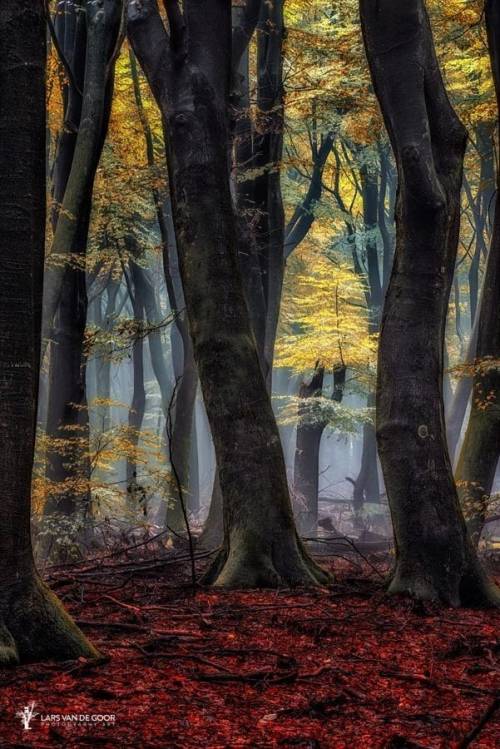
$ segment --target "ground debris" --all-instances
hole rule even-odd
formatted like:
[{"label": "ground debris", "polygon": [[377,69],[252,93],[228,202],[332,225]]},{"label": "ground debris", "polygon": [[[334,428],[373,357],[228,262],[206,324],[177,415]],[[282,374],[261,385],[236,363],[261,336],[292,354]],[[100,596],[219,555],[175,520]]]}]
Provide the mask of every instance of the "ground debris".
[{"label": "ground debris", "polygon": [[[199,589],[194,594],[187,584],[184,566],[169,565],[168,574],[152,562],[134,560],[129,564],[107,562],[102,581],[88,578],[89,565],[52,570],[50,579],[67,598],[67,606],[103,654],[99,660],[32,665],[0,673],[0,747],[15,747],[139,747],[146,749],[215,749],[301,747],[315,749],[456,749],[470,745],[475,749],[492,749],[500,746],[499,612],[443,609],[435,606],[418,607],[403,598],[384,598],[379,579],[367,565],[366,576],[357,581],[335,561],[336,582],[330,590],[233,592]],[[114,724],[42,722],[39,717],[62,714],[115,715]],[[25,732],[17,713],[33,701],[38,714]]]}]

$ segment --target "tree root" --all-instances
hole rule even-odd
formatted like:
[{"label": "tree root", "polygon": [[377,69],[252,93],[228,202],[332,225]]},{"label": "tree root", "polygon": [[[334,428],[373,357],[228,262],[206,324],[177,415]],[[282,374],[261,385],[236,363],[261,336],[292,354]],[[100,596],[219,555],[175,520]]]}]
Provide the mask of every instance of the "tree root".
[{"label": "tree root", "polygon": [[4,592],[0,601],[0,610],[3,623],[0,627],[0,665],[10,665],[45,660],[69,660],[81,657],[90,658],[98,658],[99,654],[73,621],[57,598],[35,573],[27,578],[17,581]]},{"label": "tree root", "polygon": [[479,561],[472,559],[461,573],[452,573],[442,569],[436,570],[435,574],[431,576],[417,570],[409,572],[407,564],[403,573],[398,563],[388,586],[388,594],[406,594],[418,600],[438,602],[456,608],[460,607],[477,608],[491,608],[500,607],[500,591],[481,568]]},{"label": "tree root", "polygon": [[306,587],[327,585],[331,580],[330,575],[315,563],[305,550],[297,536],[292,536],[292,542],[285,542],[278,539],[262,548],[256,543],[249,543],[248,540],[233,541],[228,551],[226,546],[222,548],[211,566],[203,578],[202,583],[217,587],[246,589],[288,587]]}]

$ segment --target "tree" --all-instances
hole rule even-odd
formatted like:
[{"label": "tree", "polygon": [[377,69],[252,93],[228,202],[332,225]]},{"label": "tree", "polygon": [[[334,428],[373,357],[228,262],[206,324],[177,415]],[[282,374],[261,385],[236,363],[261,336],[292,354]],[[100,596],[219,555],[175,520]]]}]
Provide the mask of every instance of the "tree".
[{"label": "tree", "polygon": [[[498,312],[498,301],[500,297],[500,168],[497,167],[497,185],[494,227],[483,286],[478,330],[474,380],[470,415],[457,467],[456,476],[462,506],[473,544],[478,543],[487,513],[490,496],[500,453],[500,416],[498,400],[500,396],[500,316]],[[500,5],[498,0],[488,0],[485,5],[485,16],[491,59],[491,63],[498,105],[500,113]]]},{"label": "tree", "polygon": [[[90,502],[89,488],[82,489],[82,475],[89,478],[88,443],[89,435],[88,412],[86,400],[86,363],[83,347],[87,315],[87,301],[86,256],[94,180],[106,135],[111,109],[115,57],[121,42],[122,0],[105,0],[102,6],[83,0],[76,3],[65,1],[58,13],[55,32],[63,35],[57,46],[73,74],[71,79],[63,82],[64,121],[55,162],[53,190],[54,206],[52,213],[54,236],[47,263],[44,303],[43,350],[50,339],[50,373],[46,432],[49,438],[46,472],[50,490],[45,509],[47,515],[57,512],[70,516],[77,512],[88,515]],[[79,458],[70,460],[64,450],[60,449],[61,441],[65,441]]]},{"label": "tree", "polygon": [[468,538],[455,487],[445,439],[442,386],[443,378],[443,347],[447,305],[453,278],[458,241],[461,185],[466,133],[448,99],[435,54],[431,28],[422,0],[401,3],[396,0],[360,0],[364,41],[374,88],[392,144],[398,169],[397,234],[395,262],[385,300],[379,346],[377,396],[377,440],[395,532],[396,560],[389,591],[409,593],[421,599],[438,599],[453,605],[499,602],[498,593],[483,571]]},{"label": "tree", "polygon": [[295,530],[278,431],[259,360],[239,272],[234,215],[230,190],[228,153],[229,133],[228,111],[231,62],[231,7],[225,0],[186,1],[182,8],[175,2],[165,3],[171,34],[165,30],[155,2],[129,5],[128,33],[134,50],[166,121],[168,170],[180,267],[194,354],[214,442],[224,505],[225,534],[223,547],[206,579],[218,585],[244,587],[325,583],[328,578],[305,553]]},{"label": "tree", "polygon": [[0,381],[0,417],[2,444],[0,479],[3,518],[0,533],[1,585],[0,593],[0,665],[53,658],[64,659],[96,656],[96,652],[37,574],[32,553],[30,531],[31,477],[33,465],[40,349],[45,217],[45,8],[42,0],[5,0],[0,11],[0,31],[2,38],[0,54],[0,227],[2,238],[0,250],[2,272],[0,302],[0,363],[2,374]]}]

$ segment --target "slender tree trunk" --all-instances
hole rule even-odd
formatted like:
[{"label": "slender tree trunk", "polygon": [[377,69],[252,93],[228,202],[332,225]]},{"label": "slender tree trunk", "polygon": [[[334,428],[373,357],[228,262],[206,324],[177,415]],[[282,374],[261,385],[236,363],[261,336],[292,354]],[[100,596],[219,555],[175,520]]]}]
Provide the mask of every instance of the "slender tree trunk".
[{"label": "slender tree trunk", "polygon": [[[500,317],[498,310],[500,295],[500,168],[497,173],[497,192],[493,233],[482,292],[477,345],[477,368],[474,376],[470,415],[457,467],[456,476],[460,499],[472,541],[477,546],[483,528],[500,452],[500,370],[498,366],[500,355]],[[500,3],[496,0],[488,0],[485,5],[488,36],[492,69],[500,114]]]},{"label": "slender tree trunk", "polygon": [[[169,231],[169,221],[159,189],[153,188],[153,196],[162,243],[163,264],[168,297],[172,312],[176,315],[171,336],[173,352],[177,350],[176,344],[180,335],[182,345],[181,358],[183,364],[179,366],[174,358],[174,370],[176,379],[180,380],[175,402],[170,450],[170,460],[174,462],[187,503],[191,495],[190,482],[191,442],[194,437],[194,408],[198,383],[198,377],[185,314],[182,310],[184,301],[181,281],[178,275],[175,241],[173,229]],[[151,167],[155,166],[154,142],[148,120],[143,104],[137,67],[134,54],[130,50],[130,61],[135,99],[146,142],[147,161]],[[178,533],[185,532],[185,520],[177,489],[169,501],[171,508],[169,513],[168,526]],[[162,394],[162,401],[166,407],[166,402]]]},{"label": "slender tree trunk", "polygon": [[379,349],[377,396],[377,440],[395,532],[396,564],[389,591],[411,594],[422,599],[439,599],[451,605],[497,603],[499,593],[486,578],[467,535],[446,446],[442,389],[445,322],[456,257],[460,214],[460,193],[466,134],[448,100],[436,58],[428,16],[422,0],[378,0],[360,0],[365,46],[375,89],[394,150],[399,175],[396,256],[384,306]]},{"label": "slender tree trunk", "polygon": [[254,166],[259,171],[254,184],[254,207],[259,216],[256,232],[266,307],[266,325],[264,349],[265,376],[269,392],[271,388],[275,340],[279,315],[284,271],[284,213],[280,178],[283,144],[284,120],[284,92],[282,68],[283,62],[283,44],[285,36],[283,13],[283,0],[275,0],[271,3],[262,2],[257,32],[257,109],[258,115],[256,124],[257,136],[254,148]]},{"label": "slender tree trunk", "polygon": [[299,391],[299,398],[297,434],[294,469],[294,485],[295,515],[298,532],[302,535],[315,535],[317,530],[318,508],[319,456],[321,440],[326,423],[314,413],[314,400],[323,396],[324,367],[317,366],[314,373],[309,382],[302,382]]},{"label": "slender tree trunk", "polygon": [[[447,441],[450,458],[453,464],[469,400],[472,387],[472,377],[467,375],[460,378],[455,389],[448,411],[446,418]],[[476,316],[471,332],[467,352],[463,364],[470,365],[474,362],[476,355],[479,326],[479,316]]]},{"label": "slender tree trunk", "polygon": [[240,587],[311,584],[328,579],[307,555],[296,535],[278,430],[262,373],[239,272],[232,199],[230,190],[228,152],[229,134],[228,111],[231,62],[231,5],[223,0],[186,0],[182,6],[167,3],[171,35],[169,39],[154,4],[129,5],[129,39],[150,83],[165,120],[168,134],[168,164],[179,261],[195,358],[214,441],[224,506],[224,545],[206,580],[218,585]]},{"label": "slender tree trunk", "polygon": [[[374,335],[379,331],[381,311],[383,296],[378,254],[377,229],[380,218],[379,189],[376,172],[371,165],[364,163],[361,169],[361,183],[362,187],[367,277],[368,290],[366,295],[369,312],[368,331],[370,335]],[[358,475],[353,483],[353,506],[356,520],[360,523],[360,514],[365,501],[377,503],[380,501],[380,491],[378,473],[376,439],[375,430],[372,424],[365,424],[363,428],[361,466]],[[373,407],[375,403],[375,396],[373,392],[369,392],[367,398],[367,407]],[[384,258],[389,249],[384,245]]]},{"label": "slender tree trunk", "polygon": [[[89,227],[93,184],[107,129],[111,106],[113,74],[111,58],[117,45],[121,16],[121,3],[116,0],[106,0],[104,10],[89,2],[85,2],[85,67],[82,102],[72,103],[79,95],[71,85],[68,95],[68,106],[73,106],[72,117],[79,117],[77,137],[63,138],[58,156],[57,182],[54,186],[54,197],[63,195],[61,210],[56,210],[52,219],[57,218],[52,248],[47,267],[44,300],[43,351],[50,338],[50,381],[47,432],[49,439],[46,474],[50,492],[44,511],[47,516],[57,512],[70,516],[77,510],[87,517],[90,506],[88,441],[89,427],[85,385],[86,362],[83,349],[87,312],[86,274],[84,261]],[[84,32],[79,30],[80,18],[73,20],[73,13],[82,16],[82,8],[68,9],[67,23],[76,23],[75,39],[79,42],[78,54],[82,55],[81,38]],[[46,549],[53,543],[48,534]]]},{"label": "slender tree trunk", "polygon": [[[299,392],[299,398],[297,434],[294,471],[294,489],[296,508],[296,519],[298,531],[302,535],[316,535],[318,522],[319,482],[319,460],[322,435],[328,423],[317,413],[315,414],[314,400],[322,396],[323,388],[324,369],[318,365],[309,383],[302,382]],[[346,368],[342,367],[334,371],[334,380],[332,398],[337,403],[342,402],[346,373]]]},{"label": "slender tree trunk", "polygon": [[[140,336],[134,341],[132,354],[133,364],[133,393],[128,415],[129,439],[132,447],[131,452],[127,460],[126,478],[127,482],[127,489],[130,490],[137,477],[137,451],[140,438],[140,434],[145,415],[146,397],[144,378],[144,338]],[[142,323],[144,319],[143,301],[135,288],[132,300],[134,320]],[[131,509],[135,514],[138,508],[132,504]]]},{"label": "slender tree trunk", "polygon": [[41,0],[4,0],[0,13],[0,133],[0,215],[2,286],[0,297],[0,418],[2,445],[0,460],[0,482],[2,501],[2,523],[0,529],[0,664],[4,665],[35,660],[92,657],[96,652],[36,573],[33,559],[30,534],[31,474],[33,465],[39,366],[45,220],[45,147],[46,132],[45,109],[45,7]]}]

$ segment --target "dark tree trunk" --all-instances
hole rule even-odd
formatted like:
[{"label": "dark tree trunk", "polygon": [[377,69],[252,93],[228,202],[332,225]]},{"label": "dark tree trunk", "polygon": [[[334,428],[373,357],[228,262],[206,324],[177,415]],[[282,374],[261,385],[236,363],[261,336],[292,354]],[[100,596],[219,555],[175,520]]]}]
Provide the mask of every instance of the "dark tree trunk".
[{"label": "dark tree trunk", "polygon": [[327,160],[331,152],[333,143],[333,133],[329,132],[323,139],[319,148],[313,149],[313,168],[310,183],[305,197],[296,208],[292,217],[286,227],[284,246],[285,260],[289,257],[306,236],[314,221],[314,209],[321,198],[323,186],[323,175]]},{"label": "dark tree trunk", "polygon": [[230,191],[228,152],[229,134],[228,113],[231,61],[231,7],[225,0],[185,0],[182,11],[177,3],[166,4],[172,34],[168,38],[154,3],[129,4],[129,37],[163,114],[168,132],[168,159],[174,221],[182,280],[194,353],[214,442],[224,505],[225,545],[206,578],[217,585],[241,587],[310,584],[329,579],[305,553],[295,530],[278,430],[262,373],[239,272],[232,199]]},{"label": "dark tree trunk", "polygon": [[[299,399],[296,447],[294,469],[294,484],[295,514],[298,531],[302,535],[316,535],[318,522],[319,478],[319,459],[322,435],[327,424],[326,420],[322,419],[320,413],[315,413],[314,400],[323,395],[324,367],[317,366],[309,383],[303,382],[299,390]],[[334,378],[332,398],[337,403],[342,402],[346,373],[346,368],[342,367],[334,371]]]},{"label": "dark tree trunk", "polygon": [[360,0],[365,46],[375,89],[394,150],[399,175],[396,256],[383,311],[379,351],[377,394],[377,440],[395,532],[396,564],[389,591],[411,594],[422,599],[439,599],[451,605],[486,604],[498,599],[498,592],[486,578],[467,535],[446,446],[442,392],[444,335],[448,301],[455,266],[460,216],[460,192],[466,133],[448,100],[436,58],[430,26],[423,0],[378,0]]},{"label": "dark tree trunk", "polygon": [[261,266],[263,288],[266,307],[266,324],[264,348],[265,377],[269,392],[271,392],[273,358],[281,298],[284,269],[284,213],[280,179],[283,144],[284,120],[284,91],[282,70],[283,60],[283,45],[285,34],[283,15],[283,0],[275,0],[271,3],[262,2],[257,32],[257,105],[256,140],[254,146],[254,168],[260,171],[254,182],[254,207],[259,217],[256,230],[257,248]]},{"label": "dark tree trunk", "polygon": [[[117,0],[106,0],[103,10],[90,1],[82,5],[85,11],[68,7],[67,23],[76,23],[75,39],[78,43],[77,54],[82,55],[81,37],[86,40],[83,100],[78,104],[79,93],[71,85],[67,97],[67,105],[72,107],[71,117],[80,119],[72,125],[77,128],[77,136],[60,140],[65,152],[59,151],[54,196],[62,194],[61,209],[56,212],[55,233],[47,268],[44,301],[43,349],[50,338],[50,375],[47,433],[49,440],[46,475],[52,487],[44,509],[46,516],[56,512],[71,516],[76,511],[88,515],[90,503],[89,482],[88,435],[89,429],[85,382],[86,364],[83,347],[87,313],[86,275],[84,262],[89,228],[93,183],[106,134],[111,107],[113,74],[111,58],[116,49],[121,19],[121,3]],[[85,16],[85,31],[79,31],[81,15]],[[51,538],[47,536],[46,549],[51,545]],[[76,11],[78,21],[72,18]]]},{"label": "dark tree trunk", "polygon": [[52,226],[55,230],[68,179],[71,169],[80,122],[82,105],[82,94],[84,85],[86,34],[86,23],[82,5],[83,0],[65,0],[62,5],[58,6],[55,18],[55,30],[58,40],[58,44],[73,72],[74,82],[70,81],[60,61],[61,74],[63,81],[61,88],[64,116],[63,127],[58,135],[55,161],[52,176],[52,193],[53,203],[51,217]]},{"label": "dark tree trunk", "polygon": [[50,659],[65,659],[94,656],[96,652],[66,613],[60,603],[39,578],[34,567],[30,535],[31,475],[33,465],[39,366],[45,220],[45,145],[46,133],[45,110],[45,7],[41,0],[4,0],[0,12],[0,168],[0,256],[2,272],[2,292],[0,296],[0,418],[2,443],[0,477],[2,504],[2,523],[0,529],[0,664],[5,665],[23,661]]},{"label": "dark tree trunk", "polygon": [[321,397],[323,393],[324,367],[317,366],[314,373],[309,382],[302,382],[299,391],[299,400],[296,446],[294,468],[294,491],[295,515],[298,532],[302,535],[315,535],[317,530],[318,511],[319,455],[322,435],[326,425],[325,421],[320,419],[314,412],[314,400]]},{"label": "dark tree trunk", "polygon": [[[132,497],[131,489],[137,478],[137,451],[141,430],[145,415],[146,397],[144,378],[144,341],[143,336],[138,336],[134,342],[132,351],[133,369],[133,393],[128,415],[129,439],[132,448],[131,453],[127,460],[126,479],[130,497]],[[135,288],[132,300],[134,320],[140,323],[144,322],[144,315],[143,300]],[[130,500],[131,512],[136,513],[138,509]]]},{"label": "dark tree trunk", "polygon": [[[456,476],[460,499],[472,541],[478,543],[486,516],[500,451],[500,370],[498,366],[500,355],[500,316],[498,310],[500,295],[500,167],[497,173],[497,192],[493,233],[482,291],[477,346],[477,362],[479,366],[474,377],[470,415],[457,467]],[[485,8],[485,15],[496,94],[500,113],[500,5],[498,0],[487,0]]]},{"label": "dark tree trunk", "polygon": [[[153,196],[162,244],[162,255],[167,292],[172,313],[176,315],[171,334],[172,348],[174,353],[180,350],[180,356],[174,358],[174,370],[176,381],[179,380],[173,412],[173,424],[169,458],[174,462],[187,505],[191,496],[190,478],[191,442],[194,437],[194,410],[198,381],[198,377],[185,313],[183,309],[184,303],[182,285],[178,271],[177,253],[173,229],[165,208],[165,202],[157,188],[153,188]],[[154,143],[148,119],[143,104],[137,67],[134,54],[130,50],[130,60],[135,99],[146,142],[146,153],[149,166],[155,167]],[[186,531],[185,520],[177,488],[169,501],[170,508],[168,520],[168,525],[177,533]],[[164,407],[168,408],[166,399],[162,390],[162,399]],[[155,360],[159,354],[155,349]]]},{"label": "dark tree trunk", "polygon": [[[361,180],[363,200],[363,216],[364,220],[367,287],[366,298],[369,312],[368,325],[368,331],[370,335],[375,335],[379,331],[382,301],[382,283],[379,265],[377,237],[376,231],[381,217],[379,190],[377,175],[372,166],[365,163],[361,169]],[[353,483],[353,507],[357,523],[360,523],[360,514],[365,501],[377,503],[380,501],[380,491],[378,473],[376,439],[375,430],[372,424],[366,423],[363,428],[361,465],[358,475]],[[373,407],[375,403],[375,394],[369,391],[367,399],[367,407]],[[384,258],[389,249],[384,245]]]},{"label": "dark tree trunk", "polygon": [[479,186],[475,199],[471,193],[470,187],[466,179],[465,185],[473,215],[476,239],[474,252],[469,272],[470,317],[472,326],[475,320],[479,299],[479,273],[481,258],[486,257],[487,249],[485,234],[490,224],[489,220],[492,200],[494,193],[494,144],[493,140],[494,126],[489,123],[481,123],[476,129],[475,133],[476,139],[476,145],[480,160]]}]

